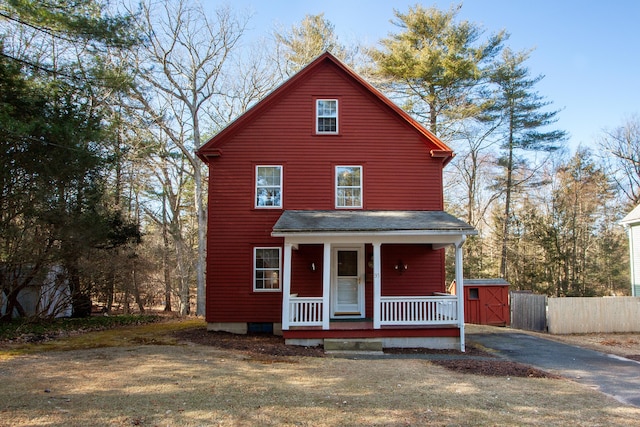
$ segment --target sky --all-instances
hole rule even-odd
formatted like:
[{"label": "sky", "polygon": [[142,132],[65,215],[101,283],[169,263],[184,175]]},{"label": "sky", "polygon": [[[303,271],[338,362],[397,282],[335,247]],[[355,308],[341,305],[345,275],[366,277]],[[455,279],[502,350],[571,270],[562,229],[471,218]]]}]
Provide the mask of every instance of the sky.
[{"label": "sky", "polygon": [[[516,51],[534,49],[526,63],[532,76],[545,75],[535,88],[544,99],[553,103],[547,108],[559,111],[555,128],[567,131],[569,135],[568,147],[572,150],[579,146],[595,147],[596,141],[606,130],[611,130],[622,125],[631,116],[640,112],[640,0],[481,0],[453,1],[349,0],[233,0],[231,7],[235,12],[251,14],[248,37],[254,38],[269,37],[275,28],[289,29],[299,24],[306,15],[324,14],[325,18],[333,24],[339,41],[347,46],[355,44],[380,47],[378,41],[401,29],[392,24],[394,9],[404,13],[415,4],[447,10],[452,5],[463,4],[457,19],[472,22],[482,27],[486,36],[504,29],[511,35],[505,45]],[[202,0],[206,7],[224,3],[211,0]]]}]

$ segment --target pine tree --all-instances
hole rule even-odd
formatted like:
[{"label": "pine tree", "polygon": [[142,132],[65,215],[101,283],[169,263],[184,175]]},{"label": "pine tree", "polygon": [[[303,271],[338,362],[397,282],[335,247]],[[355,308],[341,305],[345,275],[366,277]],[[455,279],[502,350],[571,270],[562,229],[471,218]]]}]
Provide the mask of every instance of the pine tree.
[{"label": "pine tree", "polygon": [[567,135],[562,130],[546,130],[546,128],[557,121],[557,111],[543,111],[550,104],[534,90],[535,86],[544,76],[530,77],[529,69],[524,64],[529,56],[529,52],[514,53],[509,49],[505,49],[502,54],[502,59],[494,65],[491,75],[491,80],[496,87],[495,100],[491,110],[483,119],[500,123],[501,137],[500,144],[502,156],[499,160],[499,166],[503,169],[504,175],[495,185],[504,195],[504,212],[502,218],[502,241],[500,275],[507,280],[508,248],[511,224],[512,197],[516,189],[532,182],[533,174],[516,177],[514,172],[524,165],[535,172],[535,168],[530,161],[521,156],[521,153],[549,153],[560,149]]},{"label": "pine tree", "polygon": [[316,15],[306,15],[299,25],[295,25],[289,30],[276,31],[274,35],[277,43],[277,54],[284,62],[280,66],[282,73],[286,76],[291,76],[307,65],[314,59],[326,51],[344,61],[347,57],[347,49],[339,41],[335,33],[335,27],[331,22],[324,18],[324,13]]},{"label": "pine tree", "polygon": [[487,105],[478,90],[486,75],[485,68],[500,51],[507,36],[505,32],[500,32],[480,41],[483,33],[480,27],[467,21],[455,22],[461,6],[452,7],[446,12],[433,8],[426,9],[417,4],[406,13],[395,11],[395,24],[403,31],[381,41],[384,50],[373,49],[370,53],[377,66],[377,74],[390,82],[387,88],[395,98],[402,102],[405,109],[425,123],[430,131],[446,141],[453,132],[452,124],[480,113]]},{"label": "pine tree", "polygon": [[[9,304],[21,312],[17,298],[21,289],[34,283],[54,264],[65,266],[76,307],[86,309],[87,293],[81,287],[80,261],[91,248],[119,245],[121,241],[137,235],[137,226],[132,227],[105,203],[105,178],[110,170],[111,135],[105,125],[110,106],[104,100],[109,94],[122,88],[123,79],[104,67],[104,55],[108,49],[131,46],[136,38],[127,26],[131,21],[130,16],[110,16],[102,4],[93,0],[65,1],[8,0],[0,6],[1,36],[4,43],[0,48],[0,129],[5,137],[1,141],[2,174],[0,208],[0,282]],[[7,317],[11,317],[13,310],[7,310]],[[28,40],[19,36],[29,35]]]}]

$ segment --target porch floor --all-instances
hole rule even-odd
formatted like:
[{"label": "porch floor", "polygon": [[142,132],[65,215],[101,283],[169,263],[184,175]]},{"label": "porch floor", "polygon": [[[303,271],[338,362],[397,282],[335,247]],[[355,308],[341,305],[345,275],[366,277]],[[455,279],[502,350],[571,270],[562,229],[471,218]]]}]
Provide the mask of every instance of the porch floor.
[{"label": "porch floor", "polygon": [[284,338],[369,338],[392,337],[460,337],[460,330],[458,326],[454,324],[448,325],[431,325],[423,326],[419,325],[387,326],[383,326],[379,329],[374,329],[372,319],[332,319],[330,322],[330,329],[324,331],[321,326],[293,326],[288,330],[282,330]]}]

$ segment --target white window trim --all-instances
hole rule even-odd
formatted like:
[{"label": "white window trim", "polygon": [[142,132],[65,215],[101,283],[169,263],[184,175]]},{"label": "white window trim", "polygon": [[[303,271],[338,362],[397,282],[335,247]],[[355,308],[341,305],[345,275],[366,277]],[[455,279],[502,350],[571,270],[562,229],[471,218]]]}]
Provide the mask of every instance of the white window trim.
[{"label": "white window trim", "polygon": [[[253,254],[253,279],[252,277],[253,284],[253,292],[282,292],[282,247],[260,247],[254,247]],[[262,250],[265,249],[278,249],[279,264],[277,272],[278,270],[278,288],[261,289],[256,287],[257,257],[257,250]]]},{"label": "white window trim", "polygon": [[[282,209],[283,203],[284,192],[283,173],[283,165],[256,165],[255,170],[254,198],[254,207],[257,209]],[[266,205],[264,206],[258,205],[258,188],[259,168],[279,168],[280,172],[280,205]]]},{"label": "white window trim", "polygon": [[[360,165],[336,165],[334,174],[335,198],[334,204],[336,209],[363,209],[363,167]],[[357,187],[349,187],[352,188],[360,188],[360,206],[340,206],[338,203],[339,198],[338,193],[338,168],[360,168],[360,185]],[[341,188],[346,188],[345,186]]]},{"label": "white window trim", "polygon": [[[338,99],[328,98],[316,99],[315,122],[316,130],[316,134],[321,135],[335,135],[339,133],[339,103]],[[336,104],[336,114],[335,118],[336,122],[336,129],[334,132],[324,131],[320,131],[318,127],[318,123],[319,119],[326,116],[319,116],[319,101],[334,101]]]}]

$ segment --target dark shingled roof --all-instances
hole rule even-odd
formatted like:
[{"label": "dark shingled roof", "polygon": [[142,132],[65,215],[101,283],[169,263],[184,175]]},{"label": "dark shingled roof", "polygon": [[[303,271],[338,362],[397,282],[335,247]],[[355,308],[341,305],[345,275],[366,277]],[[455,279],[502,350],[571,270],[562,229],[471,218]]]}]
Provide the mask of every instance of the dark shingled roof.
[{"label": "dark shingled roof", "polygon": [[476,286],[480,286],[503,285],[509,285],[509,282],[501,278],[494,278],[492,279],[464,279],[464,283],[465,287],[471,285]]},{"label": "dark shingled roof", "polygon": [[338,211],[290,210],[283,213],[272,229],[274,233],[301,233],[310,232],[314,233],[331,232],[399,232],[404,231],[409,232],[413,231],[420,232],[442,232],[446,231],[457,232],[464,234],[477,234],[476,230],[470,225],[443,211]]}]

